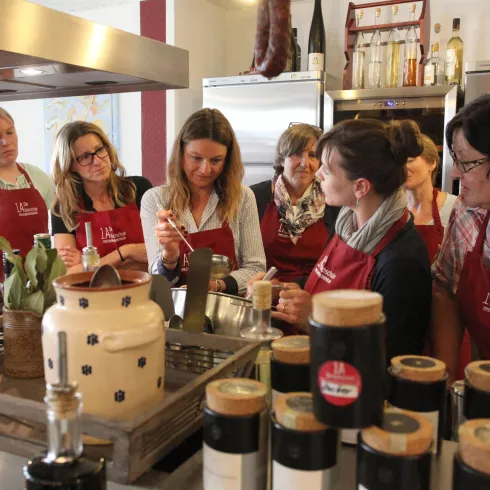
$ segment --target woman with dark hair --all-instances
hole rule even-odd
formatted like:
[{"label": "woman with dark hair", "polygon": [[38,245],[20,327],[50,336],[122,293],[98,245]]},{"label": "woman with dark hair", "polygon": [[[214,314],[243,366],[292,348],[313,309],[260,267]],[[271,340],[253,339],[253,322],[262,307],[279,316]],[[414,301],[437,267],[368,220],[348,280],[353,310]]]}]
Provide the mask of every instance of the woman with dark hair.
[{"label": "woman with dark hair", "polygon": [[293,281],[303,285],[326,245],[328,238],[333,232],[336,210],[325,204],[325,198],[321,189],[320,180],[314,176],[321,165],[315,153],[317,143],[322,134],[321,128],[307,124],[293,124],[281,135],[276,148],[275,176],[270,180],[251,186],[257,201],[262,237],[267,260],[267,269],[273,266],[278,269],[277,278],[281,281]]},{"label": "woman with dark hair", "polygon": [[454,205],[444,240],[437,258],[432,268],[433,282],[433,311],[432,330],[434,354],[446,363],[451,381],[455,381],[455,375],[459,349],[466,326],[479,351],[479,356],[483,359],[490,359],[490,241],[490,93],[476,99],[462,109],[448,125],[446,129],[446,136],[454,163],[453,177],[461,181],[461,194]]},{"label": "woman with dark hair", "polygon": [[209,281],[209,290],[235,295],[242,289],[246,288],[247,281],[253,276],[265,270],[265,256],[261,239],[256,203],[252,191],[241,183],[244,171],[239,148],[234,132],[229,122],[219,110],[206,108],[196,112],[187,119],[175,141],[168,165],[168,184],[154,188],[146,193],[142,201],[141,216],[151,272],[163,274],[172,284],[185,285],[189,263],[190,250],[170,223],[170,218],[179,224],[189,243],[194,248],[211,248],[214,253],[227,256],[232,260],[233,270],[230,275],[220,280]]},{"label": "woman with dark hair", "polygon": [[311,309],[310,295],[332,289],[368,289],[382,294],[387,323],[387,359],[398,355],[422,353],[430,316],[431,292],[430,264],[426,248],[415,228],[413,218],[408,211],[406,194],[402,187],[406,179],[406,161],[423,153],[423,147],[418,126],[410,121],[393,122],[388,124],[375,120],[347,120],[337,125],[320,139],[317,146],[317,152],[322,164],[318,172],[327,205],[342,207],[335,225],[335,233],[306,282],[304,292],[291,285],[291,289],[281,292],[278,309],[274,316],[290,323],[306,326]]}]

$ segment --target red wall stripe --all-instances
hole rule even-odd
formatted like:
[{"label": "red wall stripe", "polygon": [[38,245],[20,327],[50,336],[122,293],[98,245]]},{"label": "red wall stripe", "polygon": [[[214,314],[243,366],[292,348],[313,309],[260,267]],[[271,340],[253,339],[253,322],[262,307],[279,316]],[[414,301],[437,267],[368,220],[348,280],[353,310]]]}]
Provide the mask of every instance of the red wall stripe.
[{"label": "red wall stripe", "polygon": [[[142,170],[143,176],[149,179],[155,186],[164,183],[166,179],[166,100],[165,91],[142,92],[141,102],[142,106]],[[147,0],[140,2],[140,29],[141,35],[164,43],[166,39],[166,0]]]}]

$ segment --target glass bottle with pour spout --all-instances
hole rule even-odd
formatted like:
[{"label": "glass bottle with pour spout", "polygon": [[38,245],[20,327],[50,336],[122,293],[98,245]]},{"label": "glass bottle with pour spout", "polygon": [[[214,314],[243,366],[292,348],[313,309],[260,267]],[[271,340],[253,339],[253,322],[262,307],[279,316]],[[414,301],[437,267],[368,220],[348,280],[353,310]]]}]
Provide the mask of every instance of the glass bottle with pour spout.
[{"label": "glass bottle with pour spout", "polygon": [[254,282],[252,302],[253,308],[253,326],[241,330],[241,336],[248,339],[262,342],[262,347],[257,357],[255,369],[255,378],[268,386],[269,394],[271,393],[270,365],[271,347],[271,342],[283,336],[283,332],[279,329],[271,327],[272,282],[263,280]]},{"label": "glass bottle with pour spout", "polygon": [[[368,72],[368,88],[381,88],[381,77],[382,55],[382,39],[381,34],[378,28],[376,28],[372,36],[370,43],[370,56]],[[378,23],[381,12],[381,8],[376,8],[374,21],[375,27]]]},{"label": "glass bottle with pour spout", "polygon": [[[398,87],[399,83],[400,57],[400,38],[398,29],[395,25],[390,31],[388,39],[387,52],[386,81],[386,88],[394,88]],[[393,16],[393,24],[397,24],[398,5],[394,5],[392,8]]]},{"label": "glass bottle with pour spout", "polygon": [[66,339],[66,332],[58,332],[58,363],[59,381],[56,385],[48,384],[46,393],[48,446],[47,451],[33,457],[24,468],[25,490],[61,489],[66,490],[106,490],[105,460],[93,461],[82,456],[83,449],[81,424],[82,400],[81,395],[77,390],[77,384],[67,382]]},{"label": "glass bottle with pour spout", "polygon": [[94,271],[100,264],[100,257],[97,248],[93,246],[92,233],[91,223],[86,221],[85,225],[87,244],[87,246],[83,248],[82,255],[83,272],[89,272]]},{"label": "glass bottle with pour spout", "polygon": [[[358,32],[353,54],[352,81],[352,89],[364,89],[364,76],[365,54],[364,48],[365,42],[364,34],[362,32]],[[356,26],[359,27],[360,26],[360,22],[363,17],[363,10],[358,10],[356,17]]]}]

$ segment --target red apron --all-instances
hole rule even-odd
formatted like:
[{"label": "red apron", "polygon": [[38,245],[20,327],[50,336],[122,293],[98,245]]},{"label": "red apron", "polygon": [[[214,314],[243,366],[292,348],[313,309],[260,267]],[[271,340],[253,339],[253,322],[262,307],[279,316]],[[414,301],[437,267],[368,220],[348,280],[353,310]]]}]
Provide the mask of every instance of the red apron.
[{"label": "red apron", "polygon": [[467,252],[464,263],[456,294],[459,304],[459,308],[463,322],[478,347],[482,359],[490,359],[490,269],[487,269],[484,263],[484,245],[486,236],[486,232],[490,217],[490,212],[487,212],[474,247],[472,251]]},{"label": "red apron", "polygon": [[433,189],[432,216],[434,221],[434,225],[416,225],[416,229],[423,240],[428,250],[430,262],[433,263],[438,253],[444,237],[444,228],[442,225],[438,208],[437,203],[438,190],[435,188]]},{"label": "red apron", "polygon": [[0,189],[0,235],[6,238],[14,249],[20,249],[20,255],[24,258],[33,246],[34,240],[33,235],[39,233],[49,233],[48,224],[48,210],[45,202],[38,190],[35,188],[28,174],[21,166],[17,164],[18,169],[24,176],[30,187],[23,189],[18,189],[10,190]]},{"label": "red apron", "polygon": [[86,213],[81,213],[78,217],[79,226],[76,231],[76,245],[79,250],[83,250],[86,245],[85,223],[89,221],[92,225],[93,246],[97,247],[100,257],[107,255],[125,244],[137,244],[144,243],[144,238],[139,210],[136,203],[131,203],[123,207],[112,210]]},{"label": "red apron", "polygon": [[318,262],[311,273],[306,283],[305,288],[311,295],[329,290],[346,289],[370,289],[370,278],[375,264],[376,258],[382,251],[405,226],[408,218],[408,211],[406,210],[401,218],[389,229],[372,254],[367,254],[351,247],[341,240],[337,234],[332,238]]},{"label": "red apron", "polygon": [[283,282],[291,282],[304,276],[308,276],[325,248],[329,236],[323,220],[319,220],[312,225],[306,228],[295,245],[292,241],[288,232],[284,231],[281,223],[276,204],[271,201],[267,207],[260,223],[262,236],[267,262],[267,269],[274,265],[278,270],[278,279]]},{"label": "red apron", "polygon": [[[232,260],[232,270],[237,270],[237,261],[235,252],[234,239],[232,231],[226,220],[220,228],[193,233],[188,235],[187,240],[194,249],[203,248],[209,248],[213,250],[213,254],[217,254],[226,256]],[[189,255],[191,252],[186,244],[182,241],[180,245],[181,278],[178,285],[185,284],[185,278],[189,269]]]}]

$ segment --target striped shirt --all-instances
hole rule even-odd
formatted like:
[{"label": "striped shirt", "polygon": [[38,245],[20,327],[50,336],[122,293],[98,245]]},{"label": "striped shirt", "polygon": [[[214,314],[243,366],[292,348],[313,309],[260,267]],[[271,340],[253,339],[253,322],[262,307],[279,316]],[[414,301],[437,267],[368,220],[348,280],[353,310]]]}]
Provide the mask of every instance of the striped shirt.
[{"label": "striped shirt", "polygon": [[[457,290],[467,252],[472,251],[475,245],[480,230],[486,215],[487,210],[479,208],[471,208],[466,205],[460,196],[454,204],[450,217],[448,226],[438,255],[432,267],[432,275],[435,282],[440,286],[455,295]],[[486,237],[484,245],[484,256],[487,261],[490,256],[490,222],[486,231]]]},{"label": "striped shirt", "polygon": [[[242,195],[238,213],[235,219],[229,223],[234,239],[235,252],[239,268],[231,274],[237,282],[239,290],[246,288],[247,282],[257,273],[265,271],[266,261],[262,240],[256,202],[253,192],[247,187],[242,184]],[[144,194],[141,204],[141,217],[149,264],[149,272],[158,273],[158,264],[161,260],[162,247],[156,237],[155,228],[158,223],[156,214],[161,208],[168,209],[170,186],[160,186],[149,190]],[[219,199],[214,189],[204,210],[199,228],[196,224],[191,212],[188,208],[183,215],[178,217],[179,221],[189,233],[193,233],[220,228],[222,224],[222,220],[216,211]]]}]

